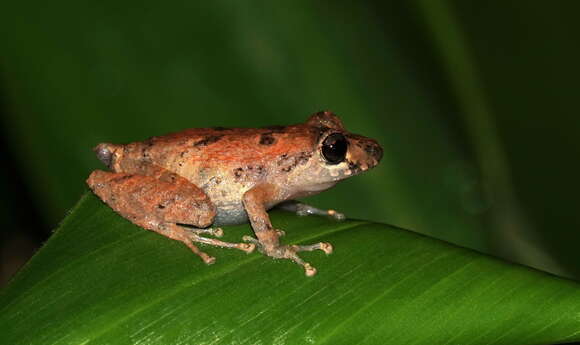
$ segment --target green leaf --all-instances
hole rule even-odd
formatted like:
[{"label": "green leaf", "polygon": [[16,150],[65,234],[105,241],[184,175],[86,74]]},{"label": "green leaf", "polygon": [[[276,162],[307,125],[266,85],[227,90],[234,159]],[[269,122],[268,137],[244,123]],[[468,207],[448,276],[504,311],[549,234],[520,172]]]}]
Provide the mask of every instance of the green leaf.
[{"label": "green leaf", "polygon": [[[580,340],[580,288],[577,283],[500,260],[388,225],[352,220],[339,222],[320,217],[299,217],[279,211],[272,212],[274,225],[287,231],[287,243],[305,243],[324,240],[333,243],[336,252],[329,256],[319,253],[307,253],[303,256],[318,269],[318,275],[307,278],[300,267],[288,261],[270,259],[258,253],[246,254],[234,250],[203,248],[218,259],[214,266],[206,266],[182,244],[140,229],[117,215],[90,193],[83,197],[46,244],[0,295],[0,343],[5,344],[312,344],[538,344]],[[225,228],[228,241],[252,232],[248,225]]]}]

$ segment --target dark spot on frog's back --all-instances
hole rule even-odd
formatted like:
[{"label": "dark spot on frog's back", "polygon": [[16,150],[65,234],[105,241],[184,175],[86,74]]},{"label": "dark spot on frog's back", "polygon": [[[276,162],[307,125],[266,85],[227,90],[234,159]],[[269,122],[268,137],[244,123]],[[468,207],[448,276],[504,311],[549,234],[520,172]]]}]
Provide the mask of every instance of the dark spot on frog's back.
[{"label": "dark spot on frog's back", "polygon": [[275,143],[276,141],[276,139],[274,137],[272,132],[267,132],[269,133],[265,133],[261,134],[259,142],[260,145],[271,145]]},{"label": "dark spot on frog's back", "polygon": [[222,135],[210,135],[194,143],[193,146],[197,147],[202,146],[206,146],[217,142],[224,136]]}]

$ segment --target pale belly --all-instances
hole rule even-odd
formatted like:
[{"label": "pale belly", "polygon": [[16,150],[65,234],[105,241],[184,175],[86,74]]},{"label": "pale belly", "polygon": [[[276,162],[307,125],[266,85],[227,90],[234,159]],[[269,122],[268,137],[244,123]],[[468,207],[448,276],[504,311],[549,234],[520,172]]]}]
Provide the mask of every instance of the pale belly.
[{"label": "pale belly", "polygon": [[216,205],[217,210],[217,214],[212,225],[215,226],[233,225],[247,223],[248,221],[248,216],[243,206],[242,202],[236,204],[222,205]]},{"label": "pale belly", "polygon": [[201,187],[208,196],[216,208],[217,213],[214,221],[213,226],[218,226],[242,224],[248,222],[248,216],[243,205],[242,201],[244,193],[252,187],[252,185],[242,186],[238,185],[226,184],[214,185],[210,184],[206,184]]}]

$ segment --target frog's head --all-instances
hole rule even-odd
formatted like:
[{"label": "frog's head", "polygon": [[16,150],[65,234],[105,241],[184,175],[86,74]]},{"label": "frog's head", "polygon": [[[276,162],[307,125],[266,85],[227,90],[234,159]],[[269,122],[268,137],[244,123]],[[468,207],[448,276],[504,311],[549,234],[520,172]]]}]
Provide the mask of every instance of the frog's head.
[{"label": "frog's head", "polygon": [[313,114],[305,124],[310,126],[316,137],[316,146],[313,153],[314,158],[311,162],[315,167],[316,172],[310,175],[307,179],[315,183],[332,183],[356,175],[376,166],[380,161],[382,157],[383,151],[378,142],[373,139],[351,133],[345,130],[341,120],[335,115],[328,111],[324,111]]}]

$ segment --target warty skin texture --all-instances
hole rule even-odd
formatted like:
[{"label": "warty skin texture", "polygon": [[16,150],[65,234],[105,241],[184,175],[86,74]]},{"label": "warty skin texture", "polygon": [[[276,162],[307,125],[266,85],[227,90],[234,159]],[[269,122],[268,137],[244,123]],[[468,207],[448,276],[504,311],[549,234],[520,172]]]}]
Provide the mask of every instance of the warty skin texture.
[{"label": "warty skin texture", "polygon": [[[328,253],[333,249],[329,244],[323,243],[307,246],[284,246],[279,243],[281,231],[273,229],[266,211],[279,203],[318,193],[334,186],[337,182],[365,171],[377,165],[382,157],[382,148],[375,140],[347,132],[338,117],[329,111],[315,113],[303,124],[257,128],[217,128],[191,129],[124,145],[102,143],[95,148],[98,158],[110,168],[112,172],[94,171],[87,181],[92,190],[117,212],[137,225],[183,242],[207,262],[213,262],[213,258],[203,254],[190,242],[194,241],[251,251],[254,246],[267,255],[277,258],[288,258],[304,266],[307,275],[312,275],[317,271],[297,256],[297,251],[319,249]],[[201,229],[193,236],[177,224],[188,224],[198,228],[242,223],[249,220],[258,239],[246,238],[250,243],[229,244],[206,238],[198,239]],[[340,163],[330,163],[323,151],[324,145],[328,151],[329,134],[343,140],[344,153],[339,148],[330,148],[342,154]],[[341,215],[331,210],[323,211],[304,205],[294,209],[307,209],[316,214]],[[203,230],[211,234],[211,230]]]}]

